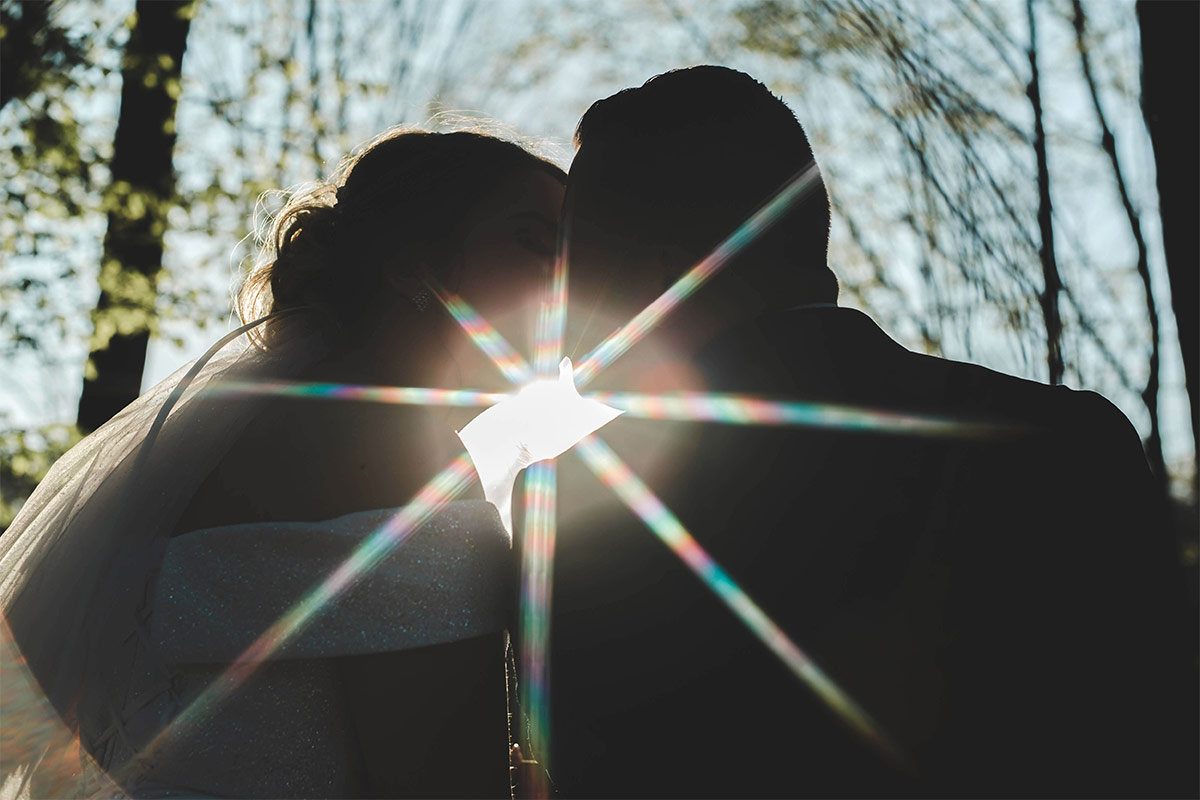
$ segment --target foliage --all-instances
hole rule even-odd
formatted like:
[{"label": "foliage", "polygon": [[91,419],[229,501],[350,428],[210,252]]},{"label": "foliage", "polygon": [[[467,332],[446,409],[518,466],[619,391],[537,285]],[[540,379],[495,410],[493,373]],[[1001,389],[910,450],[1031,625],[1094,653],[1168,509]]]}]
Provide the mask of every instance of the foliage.
[{"label": "foliage", "polygon": [[[193,19],[178,99],[177,193],[166,210],[166,253],[151,320],[161,340],[197,346],[213,337],[202,328],[229,320],[229,292],[253,254],[254,234],[283,197],[269,190],[300,185],[329,173],[340,155],[389,124],[437,122],[440,109],[469,109],[513,123],[524,132],[565,140],[590,102],[665,69],[691,63],[724,63],[759,76],[795,109],[807,125],[835,198],[834,258],[847,302],[865,309],[906,345],[1034,378],[1045,378],[1037,201],[1023,7],[1011,2],[866,0],[504,0],[255,0],[204,0]],[[8,58],[25,66],[0,110],[1,182],[8,200],[0,213],[0,357],[11,371],[34,377],[0,393],[0,404],[31,429],[71,416],[89,341],[106,214],[113,203],[132,204],[108,173],[120,91],[120,60],[133,0],[75,0],[71,4],[2,1],[4,81],[13,75]],[[1110,396],[1143,430],[1149,426],[1140,394],[1148,375],[1150,332],[1136,254],[1085,90],[1067,0],[1038,0],[1045,36],[1041,56],[1047,82],[1046,126],[1063,292],[1063,348],[1067,383]],[[1086,43],[1097,85],[1129,174],[1132,207],[1154,209],[1136,116],[1137,66],[1131,5],[1084,2],[1089,15]],[[34,55],[17,57],[18,26],[35,26]],[[1187,459],[1164,411],[1163,443],[1175,443],[1168,458]],[[1177,351],[1164,346],[1163,397],[1177,390],[1168,371]],[[1152,272],[1160,247],[1147,224]],[[150,381],[167,374],[151,352]],[[148,286],[113,287],[138,295]]]},{"label": "foliage", "polygon": [[[1029,98],[1028,28],[1024,2],[865,0],[666,0],[651,5],[627,0],[564,0],[552,6],[534,1],[521,33],[506,40],[497,25],[494,49],[470,53],[477,70],[500,59],[510,66],[461,88],[456,97],[503,112],[529,101],[531,84],[557,99],[527,113],[525,125],[566,133],[591,101],[667,69],[693,63],[722,63],[756,75],[787,102],[804,122],[834,198],[832,263],[842,286],[842,302],[864,309],[909,348],[969,361],[1038,381],[1048,379],[1034,117]],[[1192,460],[1184,416],[1178,412],[1181,389],[1177,343],[1164,340],[1161,397],[1147,393],[1154,338],[1136,245],[1084,81],[1069,1],[1037,0],[1050,197],[1061,293],[1063,381],[1072,387],[1096,390],[1113,400],[1146,435],[1152,432],[1150,409],[1162,405],[1165,450],[1176,475]],[[1088,3],[1089,30],[1084,43],[1114,129],[1135,210],[1153,213],[1156,199],[1137,95],[1138,53],[1132,3]],[[1161,268],[1161,243],[1151,240],[1151,271]]]},{"label": "foliage", "polygon": [[65,74],[85,61],[86,55],[82,44],[55,23],[51,18],[52,4],[46,0],[30,0],[23,2],[4,0],[0,5],[0,77],[0,109],[14,98],[25,99],[48,83]]},{"label": "foliage", "polygon": [[82,437],[73,425],[53,424],[26,430],[10,428],[0,417],[0,479],[0,533],[8,527],[24,502],[47,473],[54,462]]},{"label": "foliage", "polygon": [[[0,162],[0,179],[6,200],[0,212],[0,249],[9,255],[0,277],[0,357],[25,374],[59,374],[67,364],[81,364],[88,319],[82,311],[95,301],[94,278],[98,267],[100,234],[103,230],[103,188],[107,182],[116,97],[120,48],[127,31],[120,17],[111,22],[101,13],[104,3],[95,0],[69,6],[63,3],[27,2],[3,4],[4,37],[0,41],[4,76],[16,76],[3,92],[5,101],[0,110],[0,132],[7,158]],[[42,418],[59,416],[36,408],[23,411]],[[57,406],[60,392],[54,391],[44,405]]]},{"label": "foliage", "polygon": [[[1112,49],[1113,32],[1065,41],[1062,34],[1083,19],[1082,4],[1027,3],[1027,16],[1010,6],[954,0],[920,8],[900,0],[822,0],[801,5],[765,0],[740,7],[744,45],[804,68],[806,89],[823,82],[847,104],[857,105],[855,136],[862,135],[883,154],[884,174],[874,190],[850,187],[835,174],[853,245],[877,273],[886,263],[879,250],[896,252],[896,234],[904,237],[921,278],[921,336],[930,349],[1046,380],[1040,361],[1049,361],[1052,379],[1065,364],[1067,382],[1113,396],[1134,419],[1148,420],[1148,456],[1160,471],[1163,459],[1159,437],[1159,328],[1140,216],[1135,210],[1100,103],[1096,74],[1103,75],[1105,93],[1128,112],[1136,111]],[[1096,247],[1102,237],[1070,217],[1078,206],[1105,208],[1114,221],[1104,233],[1119,240],[1116,246]],[[1042,103],[1040,95],[1050,90],[1051,103],[1085,90],[1093,102],[1070,114]],[[1002,342],[1011,349],[1007,355],[983,349]],[[1037,19],[1050,33],[1033,39]],[[1083,176],[1072,168],[1081,162],[1089,165]],[[1130,20],[1108,15],[1109,26]]]}]

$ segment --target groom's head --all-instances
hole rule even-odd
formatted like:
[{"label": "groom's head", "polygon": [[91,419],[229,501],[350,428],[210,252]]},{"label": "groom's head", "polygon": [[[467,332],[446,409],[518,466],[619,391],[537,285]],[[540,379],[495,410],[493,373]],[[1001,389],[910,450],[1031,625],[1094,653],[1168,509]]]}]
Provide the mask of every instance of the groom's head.
[{"label": "groom's head", "polygon": [[[815,165],[807,136],[790,109],[762,84],[744,73],[722,67],[702,66],[668,72],[593,104],[580,121],[576,133],[577,154],[569,175],[567,237],[573,280],[606,294],[606,303],[645,304],[727,237],[799,172]],[[818,173],[810,191],[793,204],[768,231],[751,239],[729,263],[716,283],[726,288],[704,294],[737,297],[765,308],[837,300],[837,281],[827,266],[829,201]]]}]

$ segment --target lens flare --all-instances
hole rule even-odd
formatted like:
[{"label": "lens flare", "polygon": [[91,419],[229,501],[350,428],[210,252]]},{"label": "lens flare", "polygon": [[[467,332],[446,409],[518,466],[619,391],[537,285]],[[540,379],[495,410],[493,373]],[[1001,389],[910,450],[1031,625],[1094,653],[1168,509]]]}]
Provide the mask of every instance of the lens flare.
[{"label": "lens flare", "polygon": [[554,270],[548,290],[547,299],[541,306],[537,323],[535,343],[534,366],[539,376],[552,374],[562,355],[567,314],[567,265],[568,257],[564,237],[564,242],[555,261]]},{"label": "lens flare", "polygon": [[[122,785],[149,766],[163,746],[187,734],[330,603],[375,566],[444,505],[470,485],[477,476],[470,457],[464,452],[425,486],[409,505],[364,541],[333,572],[292,607],[112,778]],[[704,582],[750,630],[855,731],[893,761],[907,763],[871,718],[811,661],[703,549],[679,521],[605,443],[589,434],[576,448],[587,464]],[[831,405],[771,401],[744,395],[694,393],[656,395],[610,392],[575,399],[609,403],[634,417],[659,420],[686,420],[746,425],[806,425],[929,435],[957,435],[995,430],[994,426]],[[557,490],[555,461],[547,459],[528,466],[525,499],[526,514],[521,582],[521,652],[522,708],[529,727],[528,742],[543,763],[549,754],[549,629]],[[819,172],[811,163],[675,284],[589,354],[575,369],[571,389],[582,387],[631,348],[818,184]],[[562,355],[567,308],[567,252],[561,248],[537,325],[533,368],[467,301],[429,280],[429,288],[462,329],[513,385],[524,386],[551,373]],[[515,395],[483,391],[302,382],[229,382],[216,382],[204,390],[210,394],[257,394],[434,406],[495,407]],[[33,683],[22,698],[12,699],[20,654],[3,651],[5,710],[35,697],[45,702]],[[59,750],[78,752],[63,727]],[[10,750],[11,719],[1,727],[6,750]],[[0,795],[8,797],[9,781],[4,782]],[[21,741],[38,743],[37,734]]]},{"label": "lens flare", "polygon": [[498,331],[461,297],[430,281],[428,285],[443,306],[469,337],[496,365],[504,376],[513,384],[522,385],[533,380],[534,374],[528,363],[503,337]]},{"label": "lens flare", "polygon": [[586,356],[576,369],[577,383],[582,387],[656,327],[662,319],[722,269],[731,258],[746,247],[781,218],[789,208],[807,196],[818,183],[820,172],[813,162],[790,180],[765,204],[723,241],[706,257],[694,266],[653,302]]},{"label": "lens flare", "polygon": [[586,397],[624,411],[624,417],[641,419],[710,422],[737,425],[804,426],[907,435],[978,437],[994,436],[1018,430],[1014,425],[908,414],[843,405],[769,400],[748,395],[717,393],[679,392],[660,394],[646,394],[626,392],[590,392]]},{"label": "lens flare", "polygon": [[596,475],[726,604],[748,629],[752,632],[833,710],[853,731],[895,763],[906,763],[897,748],[861,707],[832,681],[732,579],[710,556],[672,513],[632,471],[609,446],[596,436],[588,436],[575,449]]},{"label": "lens flare", "polygon": [[296,603],[252,644],[191,703],[115,776],[122,785],[132,776],[127,771],[142,768],[152,761],[156,752],[172,740],[184,736],[243,684],[261,664],[271,658],[282,646],[301,632],[316,614],[369,572],[443,506],[472,484],[477,475],[468,456],[464,451],[426,485],[413,500],[383,526],[364,540],[331,574]]},{"label": "lens flare", "polygon": [[560,363],[558,380],[536,380],[502,402],[483,411],[457,433],[474,464],[484,490],[485,498],[496,506],[506,529],[512,533],[511,508],[513,487],[520,472],[532,463],[557,457],[619,415],[619,411],[592,400],[581,398],[575,387],[570,359],[564,357]]},{"label": "lens flare", "polygon": [[[466,452],[439,473],[394,518],[362,542],[346,560],[283,615],[139,753],[111,777],[121,785],[150,765],[161,748],[187,734],[338,596],[378,564],[441,507],[468,487],[478,476]],[[576,448],[590,468],[676,553],[751,631],[854,730],[893,761],[906,762],[869,716],[812,662],[703,549],[679,521],[605,443],[590,434]],[[658,420],[685,420],[745,425],[804,425],[927,435],[973,435],[996,431],[996,426],[824,404],[772,401],[745,395],[686,393],[662,395],[610,392],[575,399],[609,403],[633,417]],[[523,712],[528,726],[528,744],[543,764],[549,755],[549,630],[557,493],[555,461],[534,462],[527,470],[521,580],[520,655]],[[584,385],[631,348],[793,206],[809,194],[820,176],[814,163],[795,176],[760,209],[665,292],[588,355],[575,370],[570,389]],[[5,678],[1,693],[6,719],[0,731],[5,756],[27,747],[44,748],[39,769],[51,764],[51,779],[75,779],[79,773],[65,762],[92,764],[93,779],[116,795],[119,791],[93,763],[38,690],[0,616],[0,659]],[[567,309],[567,252],[562,246],[537,323],[533,368],[468,302],[430,281],[429,287],[456,322],[510,382],[520,387],[552,372],[562,353]],[[208,395],[258,394],[431,406],[489,407],[515,396],[496,392],[304,382],[225,382],[206,387]],[[8,797],[15,774],[0,770],[7,777],[0,794]],[[65,758],[61,771],[48,760]]]},{"label": "lens flare", "polygon": [[549,627],[553,564],[556,532],[556,464],[553,460],[534,463],[527,471],[525,489],[525,519],[521,566],[520,670],[519,675],[522,713],[528,727],[527,736],[534,757],[547,767],[550,736],[549,717],[550,671],[548,660],[550,631]]},{"label": "lens flare", "polygon": [[[540,769],[528,771],[522,778],[529,784],[521,787],[523,796],[546,797],[550,795],[546,777],[549,768],[550,748],[549,698],[550,694],[550,633],[549,628],[553,565],[556,531],[557,473],[554,459],[535,462],[527,469],[524,495],[525,521],[521,552],[520,604],[518,677],[521,715],[526,727],[522,737],[528,748],[527,755],[540,762]],[[540,378],[547,378],[558,364],[560,385],[564,377],[564,363],[571,397],[578,397],[569,359],[562,359],[567,303],[567,256],[562,233],[547,299],[540,307],[535,338],[534,366]]]},{"label": "lens flare", "polygon": [[502,402],[510,394],[472,390],[453,390],[433,388],[378,386],[292,381],[261,382],[239,381],[213,381],[202,390],[206,396],[259,395],[297,397],[321,399],[348,400],[406,405],[433,406],[486,407]]}]

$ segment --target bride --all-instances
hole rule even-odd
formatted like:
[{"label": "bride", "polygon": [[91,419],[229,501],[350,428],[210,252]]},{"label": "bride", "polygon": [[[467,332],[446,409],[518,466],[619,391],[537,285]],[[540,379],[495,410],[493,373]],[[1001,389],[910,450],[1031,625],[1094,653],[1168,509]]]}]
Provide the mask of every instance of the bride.
[{"label": "bride", "polygon": [[[306,627],[270,641],[270,659],[247,667],[244,654],[330,575],[462,450],[454,433],[475,411],[336,401],[275,388],[320,384],[502,389],[505,383],[444,312],[429,287],[439,284],[465,298],[518,342],[527,334],[550,271],[565,176],[559,168],[509,142],[478,133],[393,130],[344,161],[333,181],[292,197],[275,221],[263,256],[236,299],[245,326],[192,365],[153,388],[61,459],[0,540],[0,607],[20,657],[4,661],[6,714],[0,793],[33,796],[122,792],[141,797],[510,796],[505,634],[514,587],[511,542],[494,506],[478,498],[451,502],[345,591],[315,608]],[[66,767],[58,744],[36,740],[36,725],[15,733],[17,668],[52,703],[80,757]]]}]

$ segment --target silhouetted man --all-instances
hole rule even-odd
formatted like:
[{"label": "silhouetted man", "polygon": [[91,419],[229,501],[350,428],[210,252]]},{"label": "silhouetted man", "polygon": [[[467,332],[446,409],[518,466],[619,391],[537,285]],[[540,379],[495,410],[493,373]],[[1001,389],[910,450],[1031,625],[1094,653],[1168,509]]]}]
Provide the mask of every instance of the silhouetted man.
[{"label": "silhouetted man", "polygon": [[[701,544],[816,663],[867,711],[908,758],[907,766],[882,758],[773,655],[630,511],[595,507],[573,517],[564,507],[554,568],[551,775],[563,796],[1156,796],[1195,791],[1195,698],[1174,549],[1161,522],[1154,487],[1135,430],[1099,395],[1037,384],[971,365],[908,352],[859,311],[837,307],[838,284],[826,263],[830,206],[818,174],[810,190],[592,388],[687,388],[764,395],[813,404],[814,420],[829,405],[991,426],[899,433],[880,415],[851,426],[747,426],[618,419],[600,434],[634,466]],[[793,177],[814,165],[806,135],[789,109],[751,77],[722,67],[673,71],[594,104],[579,123],[566,205],[573,302],[597,303],[610,321],[633,316]],[[583,483],[573,459],[564,459],[560,480]],[[572,335],[594,344],[596,323]]]}]

